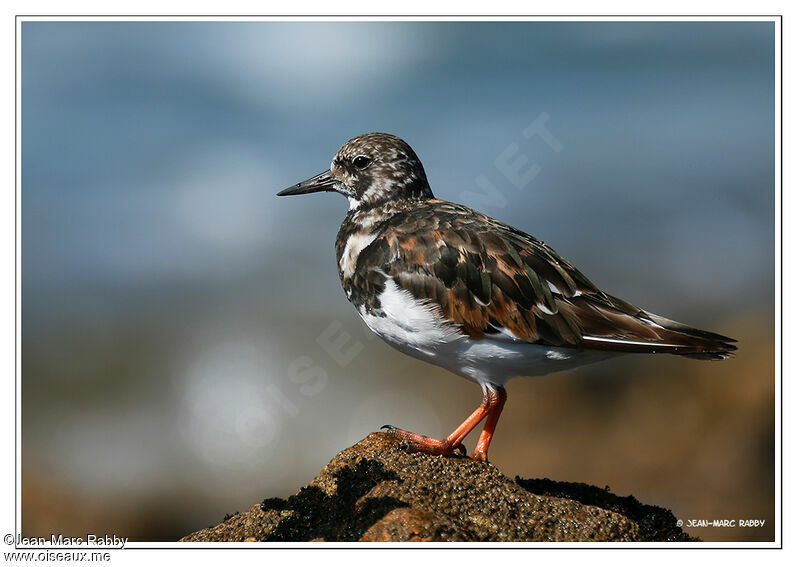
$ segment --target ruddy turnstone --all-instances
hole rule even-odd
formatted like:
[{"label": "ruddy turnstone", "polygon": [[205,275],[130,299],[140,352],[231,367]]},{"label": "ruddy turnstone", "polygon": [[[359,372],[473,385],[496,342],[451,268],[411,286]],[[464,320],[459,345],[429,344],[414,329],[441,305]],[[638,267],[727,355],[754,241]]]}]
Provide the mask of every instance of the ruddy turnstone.
[{"label": "ruddy turnstone", "polygon": [[694,328],[648,312],[599,290],[588,278],[546,244],[521,231],[467,207],[434,198],[420,160],[408,144],[394,135],[372,132],[349,140],[336,153],[329,169],[277,194],[298,195],[324,191],[337,192],[347,197],[351,205],[335,241],[339,273],[344,292],[368,327],[393,347],[416,358],[436,364],[479,384],[484,394],[480,406],[448,436],[441,440],[386,426],[409,450],[434,454],[467,454],[462,441],[485,417],[486,421],[472,457],[484,461],[506,397],[505,383],[514,376],[536,376],[569,369],[627,353],[666,353],[708,360],[724,360],[735,350],[734,339]]}]

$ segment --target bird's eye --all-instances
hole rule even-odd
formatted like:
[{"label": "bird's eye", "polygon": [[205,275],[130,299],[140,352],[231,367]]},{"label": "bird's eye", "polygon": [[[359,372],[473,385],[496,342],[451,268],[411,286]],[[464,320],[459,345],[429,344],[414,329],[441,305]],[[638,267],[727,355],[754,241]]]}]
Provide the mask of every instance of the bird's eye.
[{"label": "bird's eye", "polygon": [[353,160],[353,165],[359,169],[364,169],[370,165],[371,161],[369,157],[362,155],[358,155]]}]

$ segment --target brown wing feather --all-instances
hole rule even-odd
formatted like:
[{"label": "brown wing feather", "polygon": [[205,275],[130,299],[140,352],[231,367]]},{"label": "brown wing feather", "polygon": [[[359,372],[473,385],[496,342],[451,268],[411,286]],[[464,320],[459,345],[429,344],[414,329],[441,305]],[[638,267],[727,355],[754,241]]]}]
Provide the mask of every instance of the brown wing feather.
[{"label": "brown wing feather", "polygon": [[[600,291],[571,264],[542,242],[520,231],[460,205],[434,200],[416,209],[412,219],[392,218],[391,228],[380,234],[362,255],[413,296],[438,306],[443,315],[461,327],[472,338],[507,331],[520,341],[563,347],[575,347],[634,352],[666,352],[712,358],[724,357],[735,348],[729,338],[689,327],[649,313]],[[421,225],[435,230],[422,232]]]}]

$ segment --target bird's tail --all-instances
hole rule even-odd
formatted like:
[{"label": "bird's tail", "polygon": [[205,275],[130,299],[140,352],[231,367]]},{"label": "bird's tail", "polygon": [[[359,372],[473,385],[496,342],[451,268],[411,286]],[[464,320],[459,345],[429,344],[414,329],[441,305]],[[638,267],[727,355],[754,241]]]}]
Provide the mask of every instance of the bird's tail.
[{"label": "bird's tail", "polygon": [[647,313],[648,318],[665,329],[675,333],[674,338],[681,339],[681,347],[674,353],[687,357],[708,360],[723,360],[731,357],[737,348],[733,343],[737,342],[735,339],[715,333],[694,328],[658,315]]},{"label": "bird's tail", "polygon": [[698,329],[643,310],[615,297],[603,294],[602,298],[583,296],[570,300],[582,307],[583,344],[589,348],[632,353],[665,353],[707,360],[722,360],[730,357],[737,348],[734,344],[736,340],[722,335]]}]

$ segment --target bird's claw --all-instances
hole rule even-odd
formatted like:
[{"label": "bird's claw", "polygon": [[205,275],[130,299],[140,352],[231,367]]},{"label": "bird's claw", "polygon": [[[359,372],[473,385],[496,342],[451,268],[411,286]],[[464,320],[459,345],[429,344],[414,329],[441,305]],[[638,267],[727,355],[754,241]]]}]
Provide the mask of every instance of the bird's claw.
[{"label": "bird's claw", "polygon": [[425,436],[420,435],[403,430],[391,425],[384,425],[380,429],[395,437],[399,442],[397,446],[400,450],[412,453],[424,453],[434,455],[438,455],[464,457],[468,455],[465,447],[463,443],[453,446],[449,446],[443,441]]}]

